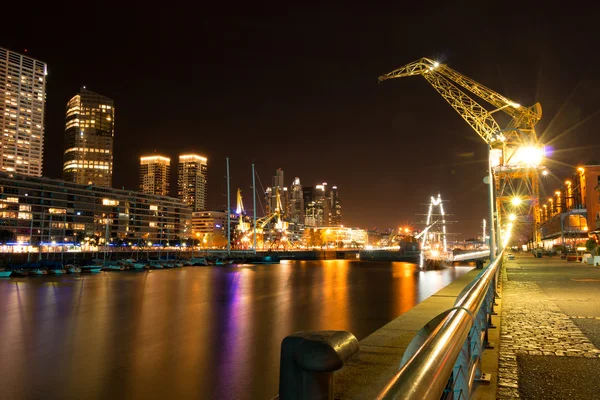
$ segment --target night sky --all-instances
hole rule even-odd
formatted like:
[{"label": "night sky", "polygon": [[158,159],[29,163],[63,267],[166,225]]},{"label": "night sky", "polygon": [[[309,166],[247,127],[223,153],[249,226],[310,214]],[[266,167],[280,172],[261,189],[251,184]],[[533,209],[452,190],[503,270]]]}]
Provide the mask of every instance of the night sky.
[{"label": "night sky", "polygon": [[116,115],[114,187],[137,187],[139,156],[156,150],[175,159],[179,152],[197,151],[209,158],[209,208],[223,208],[226,202],[225,157],[230,157],[233,195],[239,186],[245,195],[246,209],[251,209],[251,165],[252,161],[265,188],[277,168],[284,168],[287,185],[297,175],[305,186],[325,181],[338,186],[343,201],[344,225],[383,229],[421,220],[430,195],[443,194],[446,211],[458,222],[448,229],[462,239],[476,235],[486,214],[487,188],[481,181],[487,170],[486,145],[421,76],[378,83],[376,77],[424,56],[445,62],[453,68],[526,106],[541,101],[544,116],[537,126],[538,135],[555,150],[547,166],[558,176],[545,183],[549,192],[559,185],[571,166],[600,159],[598,128],[600,104],[598,22],[589,10],[548,9],[531,3],[528,10],[520,3],[468,6],[386,4],[377,6],[256,4],[196,3],[196,8],[170,8],[166,2],[157,8],[144,1],[136,7],[106,2],[90,7],[79,1],[61,11],[53,4],[29,8],[23,18],[3,18],[0,28],[0,45],[48,62],[47,100],[44,175],[61,177],[65,104],[83,86],[115,100]]}]

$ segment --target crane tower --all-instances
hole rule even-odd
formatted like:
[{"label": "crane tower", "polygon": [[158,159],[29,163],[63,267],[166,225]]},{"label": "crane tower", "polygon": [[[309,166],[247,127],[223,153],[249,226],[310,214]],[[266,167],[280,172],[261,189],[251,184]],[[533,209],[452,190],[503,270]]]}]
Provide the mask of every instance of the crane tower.
[{"label": "crane tower", "polygon": [[[523,106],[467,77],[445,65],[426,58],[422,58],[379,77],[380,82],[390,79],[422,75],[487,144],[490,151],[490,166],[494,177],[497,227],[501,228],[501,222],[506,219],[532,223],[533,229],[533,239],[536,246],[540,243],[539,225],[540,221],[539,200],[539,174],[544,170],[544,148],[538,142],[534,127],[541,118],[542,112],[541,105],[537,103],[529,107]],[[501,128],[493,114],[500,110],[509,117],[509,122],[505,128]],[[490,112],[466,94],[461,88],[490,104],[493,108]]]}]

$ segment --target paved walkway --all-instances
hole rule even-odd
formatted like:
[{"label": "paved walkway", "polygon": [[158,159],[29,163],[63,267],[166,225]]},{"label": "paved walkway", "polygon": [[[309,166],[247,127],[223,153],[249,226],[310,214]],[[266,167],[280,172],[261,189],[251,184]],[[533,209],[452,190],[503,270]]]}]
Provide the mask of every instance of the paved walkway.
[{"label": "paved walkway", "polygon": [[514,261],[507,261],[503,270],[502,314],[497,399],[600,399],[600,268],[585,264],[570,262],[554,257],[537,259],[528,254],[518,255]]}]

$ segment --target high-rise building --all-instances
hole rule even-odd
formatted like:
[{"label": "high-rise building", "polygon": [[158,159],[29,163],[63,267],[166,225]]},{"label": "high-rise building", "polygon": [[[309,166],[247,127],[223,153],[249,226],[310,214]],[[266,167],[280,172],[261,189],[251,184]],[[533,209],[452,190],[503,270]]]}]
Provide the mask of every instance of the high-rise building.
[{"label": "high-rise building", "polygon": [[153,194],[163,196],[170,196],[170,158],[158,155],[153,155],[151,156],[144,156],[140,158],[140,192],[147,194]]},{"label": "high-rise building", "polygon": [[179,155],[178,174],[178,198],[188,205],[192,207],[193,211],[201,211],[206,210],[207,198],[207,158],[196,154]]},{"label": "high-rise building", "polygon": [[68,101],[66,111],[65,144],[63,172],[64,180],[76,183],[107,187],[112,187],[114,126],[114,104],[113,100],[88,90],[83,86],[78,93]]},{"label": "high-rise building", "polygon": [[289,210],[289,220],[296,224],[304,224],[304,211],[305,213],[304,204],[303,189],[299,179],[300,178],[296,177],[293,182],[290,189],[288,208]]},{"label": "high-rise building", "polygon": [[266,201],[267,215],[272,213],[276,211],[277,205],[277,193],[279,193],[282,209],[280,210],[282,217],[286,218],[288,199],[288,193],[287,188],[284,184],[284,172],[281,168],[277,168],[275,176],[272,177],[272,186],[266,189],[265,198]]},{"label": "high-rise building", "polygon": [[41,177],[42,173],[44,126],[44,116],[46,93],[46,86],[47,64],[29,57],[0,47],[0,171]]},{"label": "high-rise building", "polygon": [[332,186],[330,194],[330,200],[331,204],[330,211],[330,226],[342,226],[342,209],[337,186]]},{"label": "high-rise building", "polygon": [[342,218],[341,206],[337,186],[329,187],[326,182],[312,187],[306,187],[302,188],[302,196],[304,204],[304,222],[306,226],[317,227],[326,227],[341,226]]}]

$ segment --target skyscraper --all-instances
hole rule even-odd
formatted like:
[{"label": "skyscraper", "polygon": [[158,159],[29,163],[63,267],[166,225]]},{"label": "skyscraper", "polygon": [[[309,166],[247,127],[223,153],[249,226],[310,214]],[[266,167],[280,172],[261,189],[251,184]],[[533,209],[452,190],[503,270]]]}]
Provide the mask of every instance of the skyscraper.
[{"label": "skyscraper", "polygon": [[265,197],[266,201],[267,215],[273,213],[277,208],[277,192],[279,195],[282,207],[280,211],[283,217],[286,217],[287,208],[288,200],[288,193],[287,188],[284,184],[284,172],[280,167],[276,171],[276,175],[272,177],[272,186],[266,189]]},{"label": "skyscraper", "polygon": [[151,156],[144,156],[140,158],[140,191],[147,194],[152,194],[164,196],[170,196],[170,158],[158,155],[153,155]]},{"label": "skyscraper", "polygon": [[196,154],[179,155],[178,174],[178,198],[193,208],[193,211],[201,211],[206,210],[207,198],[206,185],[207,187],[207,158]]},{"label": "skyscraper", "polygon": [[83,86],[79,93],[69,100],[66,111],[65,144],[63,172],[63,179],[69,181],[81,184],[89,184],[106,187],[111,187],[112,183],[114,124],[114,104],[113,100],[88,90]]},{"label": "skyscraper", "polygon": [[342,222],[342,209],[337,186],[333,186],[331,189],[330,198],[331,205],[330,210],[331,217],[330,218],[330,226],[341,226]]},{"label": "skyscraper", "polygon": [[304,205],[303,190],[302,186],[298,177],[296,177],[293,182],[291,186],[291,190],[289,202],[289,217],[290,221],[299,224],[304,224],[304,215],[305,209]]},{"label": "skyscraper", "polygon": [[45,107],[47,64],[27,56],[0,47],[0,171],[35,176],[42,176],[44,124],[44,111]]}]

